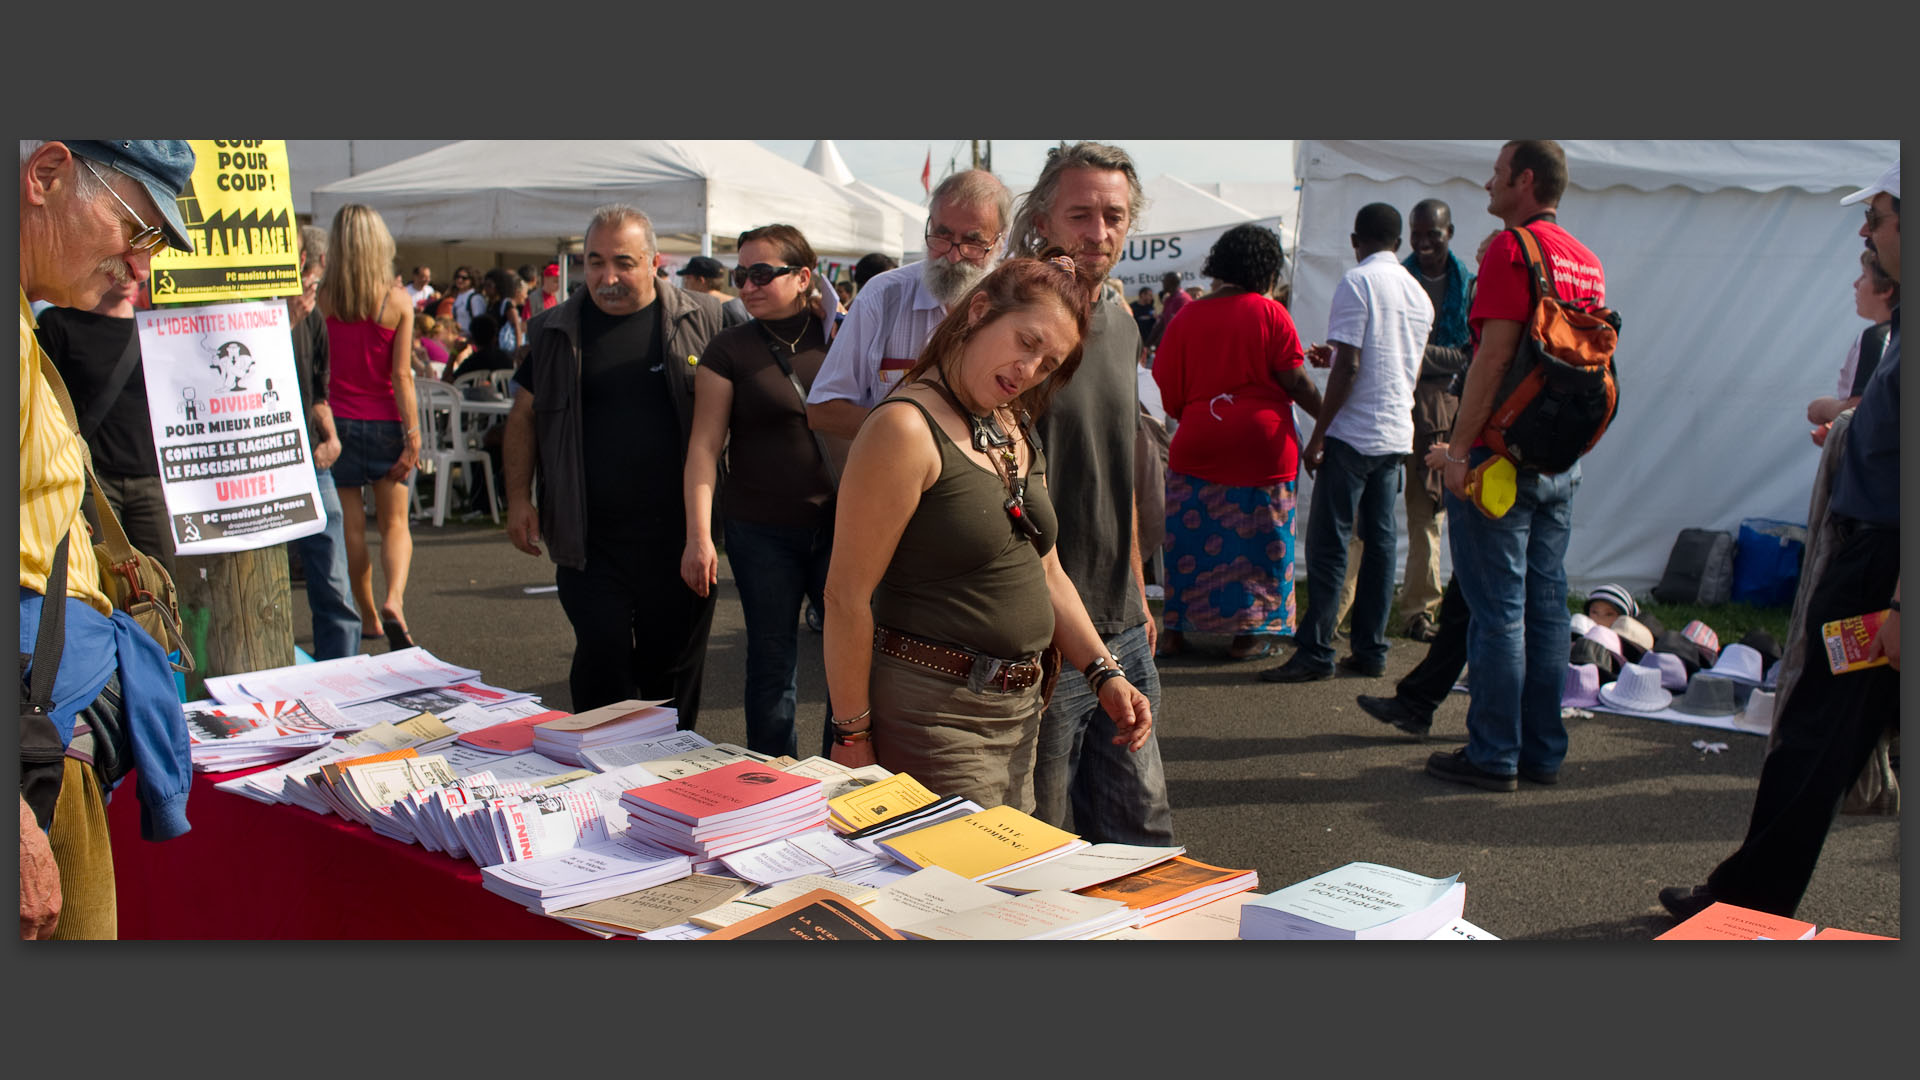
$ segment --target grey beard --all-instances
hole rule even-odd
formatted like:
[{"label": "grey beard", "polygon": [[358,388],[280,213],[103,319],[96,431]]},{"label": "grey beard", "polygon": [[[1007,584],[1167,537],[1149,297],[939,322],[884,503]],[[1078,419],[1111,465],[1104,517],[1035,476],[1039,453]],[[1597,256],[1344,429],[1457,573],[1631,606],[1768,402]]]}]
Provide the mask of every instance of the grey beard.
[{"label": "grey beard", "polygon": [[990,272],[987,268],[964,262],[951,262],[943,260],[929,260],[923,276],[929,290],[942,305],[950,308]]}]

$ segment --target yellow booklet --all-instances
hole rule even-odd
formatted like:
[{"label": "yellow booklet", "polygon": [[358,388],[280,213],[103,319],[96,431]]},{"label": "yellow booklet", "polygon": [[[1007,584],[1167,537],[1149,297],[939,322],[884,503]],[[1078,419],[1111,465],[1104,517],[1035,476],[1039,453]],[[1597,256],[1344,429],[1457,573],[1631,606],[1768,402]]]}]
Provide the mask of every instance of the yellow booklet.
[{"label": "yellow booklet", "polygon": [[881,846],[915,868],[938,865],[970,880],[979,880],[1049,856],[1087,846],[1076,835],[1050,825],[1006,805],[1002,805],[881,841]]},{"label": "yellow booklet", "polygon": [[829,801],[829,806],[835,823],[846,832],[853,832],[937,801],[937,796],[907,774],[897,773],[882,780],[856,788]]}]

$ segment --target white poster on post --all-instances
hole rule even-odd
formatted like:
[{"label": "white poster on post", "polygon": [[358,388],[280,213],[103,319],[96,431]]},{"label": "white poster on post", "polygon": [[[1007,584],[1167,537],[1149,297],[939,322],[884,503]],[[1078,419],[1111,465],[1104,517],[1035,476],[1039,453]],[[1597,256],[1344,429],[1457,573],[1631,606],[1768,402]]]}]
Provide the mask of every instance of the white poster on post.
[{"label": "white poster on post", "polygon": [[262,301],[136,312],[156,451],[178,554],[205,555],[265,547],[322,531],[327,523],[319,502],[284,301]]},{"label": "white poster on post", "polygon": [[[1130,236],[1111,274],[1125,285],[1128,301],[1134,300],[1139,287],[1146,286],[1159,293],[1162,277],[1169,272],[1180,274],[1183,286],[1208,287],[1209,281],[1201,273],[1211,247],[1226,232],[1240,223],[1229,223],[1212,227],[1157,234]],[[1244,223],[1266,227],[1279,236],[1282,231],[1280,218],[1274,217]]]}]

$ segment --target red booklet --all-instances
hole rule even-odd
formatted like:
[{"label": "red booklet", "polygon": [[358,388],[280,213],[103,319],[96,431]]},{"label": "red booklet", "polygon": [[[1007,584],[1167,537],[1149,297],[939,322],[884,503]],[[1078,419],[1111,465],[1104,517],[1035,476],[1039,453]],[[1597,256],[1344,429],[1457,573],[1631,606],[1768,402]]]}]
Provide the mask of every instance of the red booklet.
[{"label": "red booklet", "polygon": [[525,752],[532,747],[536,725],[572,715],[562,711],[550,710],[527,717],[515,719],[458,735],[456,742],[496,754],[515,754]]},{"label": "red booklet", "polygon": [[753,815],[766,809],[766,803],[809,790],[824,798],[819,780],[785,772],[760,762],[744,761],[630,790],[623,794],[623,802],[639,804],[666,818],[702,826]]}]

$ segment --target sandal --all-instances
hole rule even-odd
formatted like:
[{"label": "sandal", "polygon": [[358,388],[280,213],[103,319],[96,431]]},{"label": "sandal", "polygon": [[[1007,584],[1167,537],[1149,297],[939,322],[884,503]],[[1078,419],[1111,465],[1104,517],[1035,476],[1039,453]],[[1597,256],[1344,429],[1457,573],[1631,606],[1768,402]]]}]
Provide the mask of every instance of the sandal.
[{"label": "sandal", "polygon": [[1275,640],[1269,636],[1260,636],[1255,639],[1254,646],[1245,650],[1230,648],[1227,654],[1229,660],[1235,662],[1243,662],[1267,657],[1273,653],[1275,646]]},{"label": "sandal", "polygon": [[388,609],[382,608],[381,613],[383,628],[391,651],[397,651],[408,648],[414,647],[415,643],[406,627],[397,616]]}]

